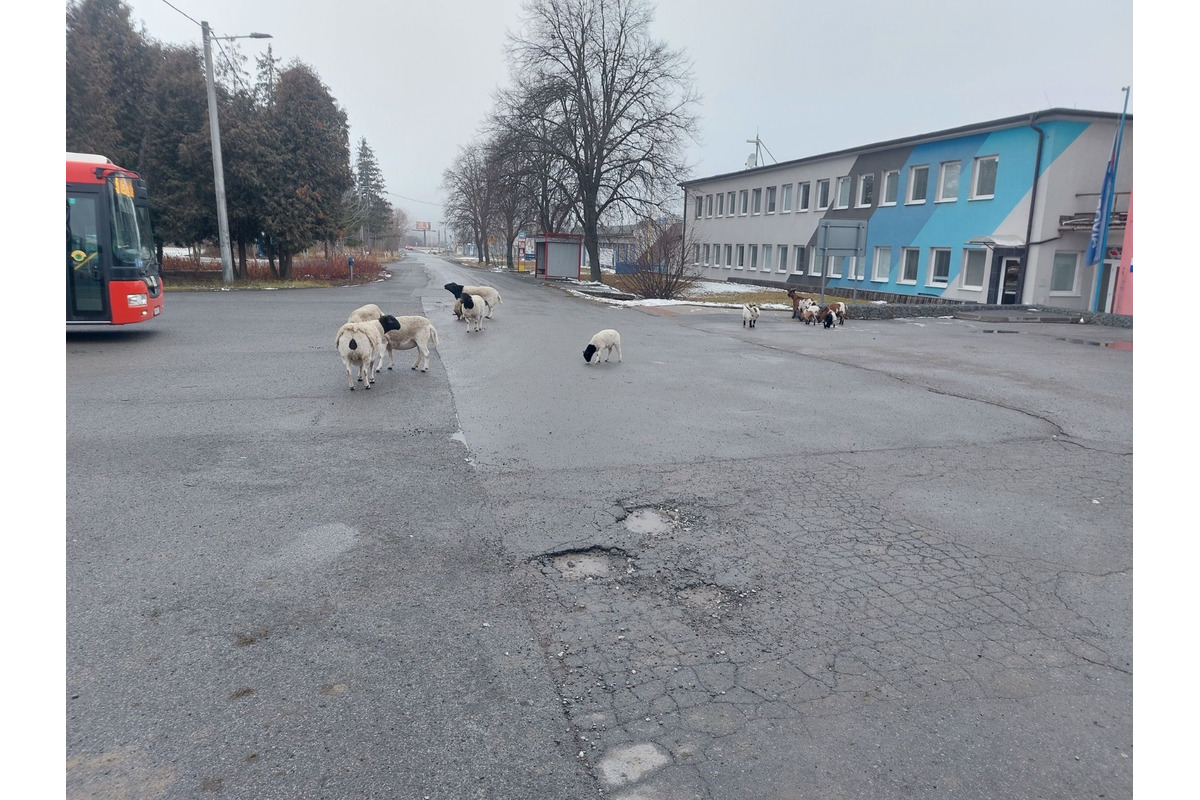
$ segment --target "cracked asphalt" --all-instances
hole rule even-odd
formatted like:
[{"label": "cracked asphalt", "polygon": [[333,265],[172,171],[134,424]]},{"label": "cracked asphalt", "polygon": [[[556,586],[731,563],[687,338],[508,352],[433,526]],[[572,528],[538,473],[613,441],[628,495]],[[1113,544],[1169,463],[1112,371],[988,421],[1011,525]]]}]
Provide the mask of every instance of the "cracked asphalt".
[{"label": "cracked asphalt", "polygon": [[[572,296],[527,276],[482,272],[416,253],[385,284],[297,293],[172,294],[157,332],[68,336],[67,797],[177,797],[624,798],[628,800],[963,797],[1038,798],[1132,796],[1132,358],[1130,329],[952,320],[854,321],[828,332],[764,311],[754,330],[741,327],[739,310],[689,306],[622,308]],[[440,331],[429,373],[384,372],[371,392],[349,392],[331,340],[345,314],[369,301],[394,314],[425,313]],[[478,335],[454,320],[445,281],[496,285],[505,299]],[[138,451],[111,402],[113,392],[165,430],[158,453]],[[624,361],[584,365],[581,349],[597,329],[621,331]],[[131,370],[147,377],[175,363],[165,381],[125,397],[110,382]],[[152,499],[114,485],[113,470],[157,487]]]}]

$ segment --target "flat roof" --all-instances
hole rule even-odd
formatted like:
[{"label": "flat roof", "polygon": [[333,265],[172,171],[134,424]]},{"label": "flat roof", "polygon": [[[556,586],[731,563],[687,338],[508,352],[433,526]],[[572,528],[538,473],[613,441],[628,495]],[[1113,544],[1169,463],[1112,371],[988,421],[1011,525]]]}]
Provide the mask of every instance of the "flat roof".
[{"label": "flat roof", "polygon": [[[1118,121],[1122,115],[1118,112],[1105,112],[1058,108],[1052,108],[1029,113],[932,132],[843,149],[773,164],[739,170],[681,182],[676,185],[684,188],[721,179],[778,169],[800,164],[857,153],[864,153],[959,136],[966,134],[1026,125],[1035,120],[1047,120],[1053,118],[1079,118]],[[1133,114],[1126,114],[1126,122],[1132,122]]]}]

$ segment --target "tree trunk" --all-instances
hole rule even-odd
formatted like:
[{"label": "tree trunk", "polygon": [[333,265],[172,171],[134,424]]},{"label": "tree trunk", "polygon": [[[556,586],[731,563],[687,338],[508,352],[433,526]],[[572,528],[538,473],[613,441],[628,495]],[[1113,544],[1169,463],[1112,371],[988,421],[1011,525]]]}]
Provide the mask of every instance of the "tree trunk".
[{"label": "tree trunk", "polygon": [[280,253],[279,258],[279,275],[280,279],[287,280],[291,279],[292,275],[292,269],[293,255],[289,253]]},{"label": "tree trunk", "polygon": [[244,239],[239,236],[237,240],[238,250],[238,261],[240,265],[240,270],[235,270],[235,274],[240,278],[244,279],[248,278],[246,248],[246,243]]},{"label": "tree trunk", "polygon": [[266,249],[269,264],[270,274],[275,278],[280,278],[279,270],[277,269],[275,257],[276,255],[273,241],[268,241]]}]

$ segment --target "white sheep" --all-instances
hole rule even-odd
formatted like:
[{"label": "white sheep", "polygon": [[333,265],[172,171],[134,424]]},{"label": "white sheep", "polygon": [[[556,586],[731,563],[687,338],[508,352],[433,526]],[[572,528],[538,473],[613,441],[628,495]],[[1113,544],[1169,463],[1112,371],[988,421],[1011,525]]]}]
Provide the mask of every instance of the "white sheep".
[{"label": "white sheep", "polygon": [[351,390],[355,390],[353,368],[357,365],[359,372],[359,380],[364,383],[364,388],[369,390],[374,378],[373,366],[377,356],[377,352],[384,347],[373,326],[367,322],[348,322],[340,327],[335,338],[335,343],[347,372],[348,384]]},{"label": "white sheep", "polygon": [[438,336],[436,330],[428,318],[421,316],[401,316],[396,318],[400,326],[399,330],[386,332],[386,349],[389,360],[388,370],[393,369],[394,363],[393,351],[411,349],[415,347],[418,351],[417,360],[413,366],[413,370],[427,371],[429,362],[429,344],[438,345]]},{"label": "white sheep", "polygon": [[373,320],[377,320],[384,315],[379,306],[375,304],[367,304],[356,309],[348,318],[348,322],[359,322]]},{"label": "white sheep", "polygon": [[356,309],[350,316],[347,322],[367,324],[375,338],[375,359],[371,369],[374,374],[382,370],[384,356],[387,352],[385,336],[389,331],[399,330],[399,323],[394,316],[382,314],[382,310],[376,304],[368,304]]},{"label": "white sheep", "polygon": [[595,355],[595,363],[599,363],[599,356],[600,350],[605,350],[605,361],[608,361],[614,348],[618,354],[618,360],[623,361],[620,336],[616,330],[606,329],[595,334],[583,352],[585,363],[593,363],[592,359]]},{"label": "white sheep", "polygon": [[472,323],[474,326],[473,331],[482,331],[482,321],[489,309],[488,305],[481,296],[464,293],[461,297],[463,308],[463,318],[468,324],[467,332],[472,332]]},{"label": "white sheep", "polygon": [[[490,319],[493,311],[502,301],[499,292],[492,287],[483,285],[466,286],[451,282],[444,285],[445,289],[449,291],[461,302],[463,295],[476,295],[481,297],[487,305],[485,316]],[[459,308],[456,302],[455,311],[457,316],[459,313]],[[460,319],[465,318],[461,314]]]},{"label": "white sheep", "polygon": [[742,323],[744,327],[747,326],[753,329],[758,318],[759,318],[760,310],[757,304],[751,303],[743,305],[742,314]]}]

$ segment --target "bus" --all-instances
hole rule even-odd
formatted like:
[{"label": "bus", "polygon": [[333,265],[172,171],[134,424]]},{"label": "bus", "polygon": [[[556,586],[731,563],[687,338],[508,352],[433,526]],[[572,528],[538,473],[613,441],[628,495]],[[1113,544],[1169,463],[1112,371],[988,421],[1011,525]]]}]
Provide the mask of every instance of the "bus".
[{"label": "bus", "polygon": [[145,183],[136,173],[120,167],[102,155],[67,152],[66,157],[66,207],[67,325],[120,325],[147,321],[159,316],[163,307],[163,289],[151,233],[148,198]]}]

